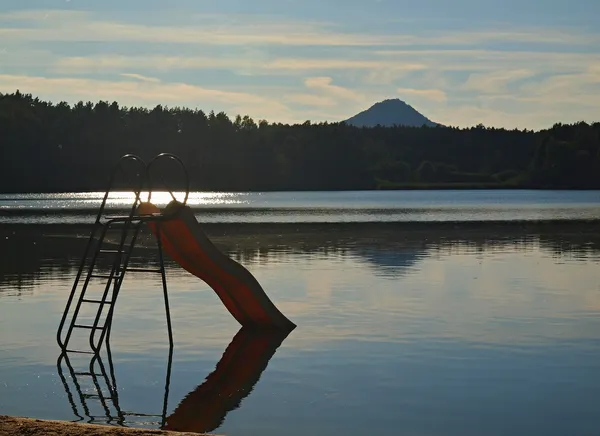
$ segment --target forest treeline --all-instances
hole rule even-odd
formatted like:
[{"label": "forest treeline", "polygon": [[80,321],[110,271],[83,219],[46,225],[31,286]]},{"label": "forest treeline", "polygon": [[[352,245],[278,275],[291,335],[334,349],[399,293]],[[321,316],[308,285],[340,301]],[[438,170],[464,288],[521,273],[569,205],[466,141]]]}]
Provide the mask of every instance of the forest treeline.
[{"label": "forest treeline", "polygon": [[[126,153],[134,153],[147,160],[161,152],[173,152],[184,161],[189,171],[193,190],[237,191],[449,188],[477,188],[484,187],[574,189],[600,188],[600,123],[557,124],[541,131],[488,128],[482,125],[470,128],[440,127],[386,127],[360,128],[340,123],[306,123],[291,125],[255,121],[248,116],[229,117],[224,113],[158,106],[152,109],[119,106],[118,102],[52,103],[18,92],[0,95],[0,192],[47,192],[104,190],[110,171],[117,160]],[[172,169],[166,177],[174,182],[180,176]]]}]

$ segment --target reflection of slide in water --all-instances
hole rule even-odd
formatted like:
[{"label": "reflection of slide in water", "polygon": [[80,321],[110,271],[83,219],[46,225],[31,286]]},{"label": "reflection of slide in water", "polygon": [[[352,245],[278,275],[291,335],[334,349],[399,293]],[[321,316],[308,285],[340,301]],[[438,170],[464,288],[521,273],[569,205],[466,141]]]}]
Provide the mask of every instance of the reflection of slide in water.
[{"label": "reflection of slide in water", "polygon": [[[157,222],[150,221],[148,224],[156,235],[160,235],[164,250],[187,271],[205,281],[217,294],[228,310],[242,326],[256,328],[278,328],[290,330],[295,327],[273,304],[255,278],[246,268],[221,252],[208,238],[200,227],[191,208],[173,200],[163,212],[166,218]],[[142,203],[138,210],[139,215],[160,214],[160,209],[151,203]]]},{"label": "reflection of slide in water", "polygon": [[236,335],[226,350],[216,367],[215,371],[210,374],[203,383],[185,397],[171,415],[166,418],[165,430],[183,431],[204,433],[212,431],[220,426],[228,412],[239,407],[242,400],[250,394],[277,349],[290,332],[275,331],[258,333],[242,328]]},{"label": "reflection of slide in water", "polygon": [[[63,371],[63,364],[66,364],[71,380],[88,423],[96,423],[124,425],[132,425],[136,419],[143,419],[146,427],[153,419],[155,426],[170,430],[205,433],[214,430],[222,424],[228,412],[239,407],[242,400],[250,394],[275,352],[288,335],[290,331],[270,330],[259,331],[242,328],[237,333],[212,372],[203,383],[185,397],[171,415],[167,417],[167,408],[172,358],[172,348],[169,352],[162,415],[156,415],[127,412],[123,412],[120,406],[110,347],[107,341],[107,361],[110,372],[106,371],[105,367],[99,355],[93,357],[89,364],[89,371],[75,371],[65,353],[61,354],[57,363],[58,371],[74,414],[79,422],[85,419],[79,412],[76,402]],[[103,415],[94,415],[91,411],[91,401],[102,406]],[[86,378],[94,384],[82,383],[82,378]],[[107,392],[103,387],[109,388]]]}]

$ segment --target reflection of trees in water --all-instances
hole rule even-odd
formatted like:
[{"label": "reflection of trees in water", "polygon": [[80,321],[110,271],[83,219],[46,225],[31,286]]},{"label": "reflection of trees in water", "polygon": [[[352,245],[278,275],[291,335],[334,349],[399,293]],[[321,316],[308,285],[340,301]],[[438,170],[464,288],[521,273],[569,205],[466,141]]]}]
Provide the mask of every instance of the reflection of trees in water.
[{"label": "reflection of trees in water", "polygon": [[[206,224],[204,229],[217,247],[243,264],[287,261],[293,255],[314,258],[327,258],[333,256],[359,259],[371,265],[381,274],[398,277],[408,273],[421,260],[429,255],[464,253],[483,253],[497,251],[527,251],[541,249],[556,257],[568,257],[576,260],[600,256],[600,225],[592,223],[530,223],[526,224],[506,223],[414,224],[396,223],[352,224]],[[89,227],[69,226],[41,226],[5,225],[0,228],[0,251],[4,254],[0,260],[0,296],[28,294],[43,279],[75,276],[89,232]],[[144,231],[137,250],[131,257],[132,266],[148,266],[157,262],[153,238]],[[99,270],[110,270],[109,258],[98,258]],[[108,240],[117,240],[116,235],[109,235]],[[167,266],[174,264],[167,258]]]},{"label": "reflection of trees in water", "polygon": [[[0,260],[0,296],[11,296],[27,294],[31,294],[34,287],[38,286],[41,281],[46,281],[50,278],[74,277],[77,272],[82,255],[89,236],[90,228],[70,226],[43,226],[3,225],[0,229],[0,252],[4,254]],[[148,245],[147,236],[142,241],[137,257],[132,262],[138,265],[147,265],[155,261],[154,253],[147,256],[141,256]],[[99,257],[97,262],[98,268],[102,271],[109,271],[111,266],[111,259]],[[112,236],[107,239],[116,243],[116,237]]]},{"label": "reflection of trees in water", "polygon": [[13,296],[32,295],[34,287],[40,278],[43,270],[41,262],[42,256],[40,252],[40,247],[35,239],[27,238],[22,238],[11,233],[7,234],[0,234],[0,253],[3,254],[0,260],[0,296]]},{"label": "reflection of trees in water", "polygon": [[410,240],[396,230],[378,225],[359,226],[346,224],[312,224],[290,225],[286,224],[266,225],[261,224],[245,226],[237,229],[225,227],[221,225],[207,225],[207,231],[216,245],[234,259],[243,264],[266,264],[270,262],[284,262],[289,261],[290,256],[314,259],[324,259],[334,257],[345,259],[351,258],[359,260],[375,267],[376,272],[388,276],[403,276],[421,259],[427,256],[426,243],[422,240]]},{"label": "reflection of trees in water", "polygon": [[558,258],[568,257],[582,260],[600,256],[600,223],[572,223],[514,224],[478,225],[470,226],[466,224],[462,224],[438,239],[431,238],[431,244],[427,248],[448,254],[459,253],[482,253],[498,251],[523,251],[540,250]]},{"label": "reflection of trees in water", "polygon": [[443,254],[449,255],[456,254],[542,250],[560,258],[566,256],[576,259],[587,259],[592,256],[600,256],[600,225],[593,223],[568,222],[558,223],[377,223],[274,225],[245,225],[238,228],[215,225],[206,225],[214,242],[240,262],[245,263],[251,262],[264,263],[275,260],[284,260],[290,253],[314,257],[335,255],[341,257],[355,257],[375,267],[376,272],[387,276],[400,277],[413,270],[420,261],[429,256]]}]

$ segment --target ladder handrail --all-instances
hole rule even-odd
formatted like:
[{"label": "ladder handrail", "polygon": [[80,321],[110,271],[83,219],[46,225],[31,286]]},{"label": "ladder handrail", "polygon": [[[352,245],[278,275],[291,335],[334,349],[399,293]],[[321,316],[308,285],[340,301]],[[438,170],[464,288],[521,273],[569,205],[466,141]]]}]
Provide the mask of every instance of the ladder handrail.
[{"label": "ladder handrail", "polygon": [[137,205],[140,200],[142,190],[147,179],[147,165],[139,156],[132,154],[126,154],[120,158],[118,162],[113,166],[109,180],[107,189],[104,196],[96,218],[96,223],[100,223],[108,198],[112,190],[117,173],[125,161],[131,160],[140,164],[141,164],[142,175],[138,174],[139,182],[136,189],[134,189],[135,198],[129,215],[134,215]]},{"label": "ladder handrail", "polygon": [[[189,174],[182,160],[177,156],[171,153],[160,153],[151,160],[150,160],[146,166],[146,175],[148,183],[148,196],[147,201],[150,202],[151,200],[153,188],[153,183],[151,170],[156,162],[166,159],[170,159],[176,161],[179,165],[181,167],[184,178],[185,194],[182,204],[186,204],[189,196],[190,184]],[[164,186],[175,201],[177,200],[173,192],[161,175],[161,179]]]},{"label": "ladder handrail", "polygon": [[[129,212],[129,222],[132,218],[141,200],[140,198],[142,189],[147,178],[147,168],[145,163],[139,156],[131,154],[126,154],[120,158],[113,168],[110,175],[107,188],[101,204],[83,255],[80,264],[72,289],[67,301],[66,306],[57,331],[57,341],[61,348],[65,348],[69,338],[75,319],[80,307],[80,301],[75,310],[69,331],[64,341],[62,339],[62,332],[68,315],[80,280],[92,245],[99,225],[102,225],[101,220],[109,196],[112,191],[113,185],[118,171],[124,162],[131,160],[141,165],[142,170],[141,175],[138,173],[139,184],[134,192],[135,199]],[[98,252],[106,233],[107,227],[103,226],[98,243],[98,247],[92,258],[84,286],[86,288],[98,254]],[[84,297],[80,294],[80,300]]]}]

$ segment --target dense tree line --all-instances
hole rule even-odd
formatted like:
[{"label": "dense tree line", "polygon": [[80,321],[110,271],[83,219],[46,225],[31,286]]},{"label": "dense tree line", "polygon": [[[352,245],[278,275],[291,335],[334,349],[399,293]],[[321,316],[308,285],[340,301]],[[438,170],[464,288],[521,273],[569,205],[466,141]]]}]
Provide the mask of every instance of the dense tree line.
[{"label": "dense tree line", "polygon": [[255,121],[248,116],[230,118],[224,113],[158,106],[152,109],[120,107],[117,102],[78,103],[72,106],[63,102],[55,104],[18,92],[0,95],[0,192],[35,192],[89,190],[104,190],[110,169],[118,158],[126,153],[134,153],[147,160],[161,152],[172,152],[181,157],[189,169],[193,190],[313,190],[456,187],[600,188],[600,123],[555,124],[552,128],[540,131],[487,128],[482,125],[470,128],[438,127],[387,127],[359,128],[340,123],[306,123],[291,125]]}]

